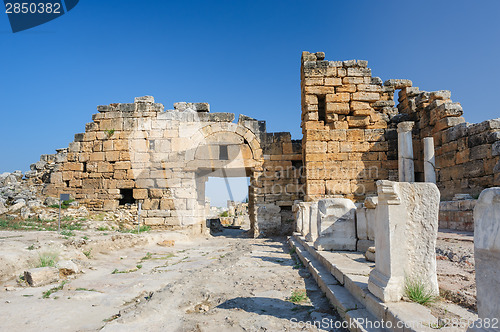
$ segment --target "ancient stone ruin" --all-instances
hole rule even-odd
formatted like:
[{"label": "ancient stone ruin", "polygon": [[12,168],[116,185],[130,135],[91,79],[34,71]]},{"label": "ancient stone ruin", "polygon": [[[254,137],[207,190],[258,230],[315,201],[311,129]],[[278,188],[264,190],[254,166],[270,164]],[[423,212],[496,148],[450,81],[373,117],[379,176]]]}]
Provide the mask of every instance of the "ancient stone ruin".
[{"label": "ancient stone ruin", "polygon": [[[31,167],[44,184],[43,193],[56,198],[60,193],[68,193],[79,202],[93,210],[112,211],[123,205],[142,203],[142,223],[158,228],[187,230],[197,235],[206,231],[205,183],[209,176],[224,177],[250,177],[249,212],[253,235],[291,234],[294,228],[292,206],[295,201],[313,202],[327,198],[350,199],[358,204],[377,194],[376,181],[381,180],[419,182],[435,182],[444,201],[462,194],[478,195],[483,189],[500,184],[500,118],[472,125],[465,122],[460,104],[452,101],[450,91],[421,91],[407,79],[391,79],[384,81],[372,76],[366,60],[326,61],[324,53],[303,52],[301,64],[302,140],[292,140],[290,133],[267,133],[265,122],[241,115],[236,122],[232,113],[211,113],[207,103],[176,103],[173,110],[166,110],[150,96],[135,98],[134,103],[117,103],[98,107],[99,112],[67,148],[58,150],[56,155],[45,155]],[[471,229],[473,205],[444,204],[441,212],[442,222],[459,229]],[[369,235],[370,226],[357,227],[358,240],[374,241]],[[356,213],[359,221],[363,212],[359,209]],[[396,107],[395,92],[398,96]]]},{"label": "ancient stone ruin", "polygon": [[[217,219],[217,227],[238,225],[249,220],[238,217],[249,213],[251,236],[293,235],[288,240],[320,286],[345,320],[362,317],[393,322],[423,321],[440,324],[428,310],[412,303],[401,305],[408,282],[424,280],[428,292],[433,296],[440,294],[436,266],[436,246],[438,227],[470,231],[475,230],[479,319],[499,316],[498,295],[499,276],[499,191],[500,183],[500,118],[476,124],[466,123],[459,103],[453,102],[449,91],[421,91],[405,78],[384,80],[372,76],[365,60],[327,61],[323,52],[303,52],[301,63],[301,140],[292,140],[290,133],[267,133],[265,122],[240,114],[236,122],[233,113],[212,113],[207,103],[176,103],[173,110],[166,110],[150,96],[138,97],[131,103],[117,103],[98,107],[98,112],[70,144],[53,155],[43,155],[24,176],[32,187],[24,192],[26,197],[35,197],[38,190],[50,197],[44,205],[53,205],[60,193],[69,194],[88,209],[95,211],[112,211],[128,206],[137,217],[136,222],[159,229],[180,230],[190,235],[208,234],[213,216],[205,195],[205,185],[209,177],[249,177],[248,204],[231,202],[227,220]],[[10,190],[8,200],[0,198],[0,214],[19,212],[23,218],[30,215],[30,209],[43,205],[41,201],[24,202],[14,194],[22,189]],[[0,176],[0,188],[21,182],[23,174],[13,173]]]}]

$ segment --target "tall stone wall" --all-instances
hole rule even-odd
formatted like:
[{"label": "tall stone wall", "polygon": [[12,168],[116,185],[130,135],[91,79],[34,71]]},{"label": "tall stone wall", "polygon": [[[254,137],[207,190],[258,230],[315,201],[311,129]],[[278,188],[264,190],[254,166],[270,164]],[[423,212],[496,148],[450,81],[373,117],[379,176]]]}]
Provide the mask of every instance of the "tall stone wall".
[{"label": "tall stone wall", "polygon": [[344,197],[360,201],[367,195],[376,193],[376,179],[397,179],[397,144],[395,126],[391,120],[397,111],[394,107],[393,93],[395,89],[393,85],[384,86],[380,78],[372,77],[366,61],[359,60],[339,61],[325,61],[323,52],[313,53],[303,52],[301,67],[302,128],[303,134],[302,144],[304,163],[305,198],[310,201],[330,197]]},{"label": "tall stone wall", "polygon": [[416,181],[423,181],[423,149],[422,140],[426,137],[433,137],[435,146],[435,157],[437,176],[437,184],[444,199],[450,199],[456,194],[466,193],[476,196],[485,188],[500,185],[500,119],[489,120],[476,124],[467,124],[462,116],[463,112],[461,105],[451,100],[451,93],[445,90],[431,92],[421,91],[416,87],[403,87],[399,93],[399,102],[398,109],[404,119],[415,122],[413,133]]},{"label": "tall stone wall", "polygon": [[[301,144],[293,143],[289,134],[283,133],[270,134],[266,132],[265,123],[242,115],[235,124],[233,113],[209,113],[209,105],[202,103],[177,103],[174,110],[164,111],[163,105],[154,102],[153,97],[141,97],[129,104],[113,104],[98,107],[99,113],[93,115],[93,122],[87,124],[85,133],[75,135],[75,139],[67,149],[59,150],[49,183],[44,190],[46,194],[53,196],[63,193],[70,193],[73,197],[94,210],[114,210],[120,205],[142,201],[144,223],[156,227],[171,229],[187,229],[196,234],[205,232],[205,184],[209,177],[249,177],[251,184],[249,188],[249,211],[251,218],[251,225],[255,235],[268,235],[286,232],[292,228],[291,201],[301,198],[299,173],[281,171],[293,168],[292,161],[301,160]],[[287,187],[287,194],[273,193],[270,188],[274,185]]]},{"label": "tall stone wall", "polygon": [[290,133],[284,132],[279,133],[267,133],[264,137],[262,146],[264,158],[262,173],[258,174],[253,185],[256,189],[253,201],[261,207],[261,215],[257,218],[261,233],[281,234],[291,234],[293,231],[294,218],[292,210],[293,200],[303,200],[304,192],[302,181],[302,148],[301,141],[292,140]]},{"label": "tall stone wall", "polygon": [[[424,157],[423,138],[433,137],[435,150],[435,168],[438,186],[444,199],[448,200],[457,194],[467,193],[476,196],[485,188],[500,185],[500,118],[476,124],[465,123],[461,105],[451,100],[451,93],[445,90],[431,92],[421,91],[407,79],[390,79],[384,82],[379,77],[372,77],[366,61],[359,60],[339,61],[327,61],[323,52],[311,53],[303,51],[301,65],[301,82],[304,177],[305,199],[311,201],[331,197],[344,197],[359,201],[376,193],[375,182],[380,179],[398,180],[398,140],[396,128],[400,122],[414,121],[412,135],[415,181],[424,182]],[[394,93],[399,90],[398,107],[394,107]]]}]

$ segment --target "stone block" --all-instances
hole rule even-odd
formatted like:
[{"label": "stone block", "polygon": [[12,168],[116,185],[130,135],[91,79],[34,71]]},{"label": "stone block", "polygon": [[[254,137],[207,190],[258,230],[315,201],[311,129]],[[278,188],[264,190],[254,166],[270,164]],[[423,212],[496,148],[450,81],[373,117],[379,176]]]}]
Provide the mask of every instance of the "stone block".
[{"label": "stone block", "polygon": [[500,156],[500,141],[498,141],[494,143],[492,145],[492,156]]},{"label": "stone block", "polygon": [[500,297],[500,187],[486,189],[482,192],[474,209],[474,254],[476,274],[476,280],[478,308],[478,317],[484,321],[487,318],[492,319],[500,317],[500,303],[498,300]]},{"label": "stone block", "polygon": [[54,267],[42,267],[38,268],[34,268],[24,271],[24,276],[25,280],[30,286],[35,287],[43,286],[49,284],[59,281],[59,269]]},{"label": "stone block", "polygon": [[326,111],[327,113],[344,114],[344,115],[349,114],[350,110],[349,105],[348,103],[336,103],[328,102],[326,105]]},{"label": "stone block", "polygon": [[347,121],[349,128],[363,128],[369,125],[370,123],[370,117],[368,116],[347,116]]},{"label": "stone block", "polygon": [[350,106],[351,110],[356,111],[363,111],[365,110],[370,112],[373,110],[371,106],[370,107],[370,103],[366,102],[355,101],[351,101],[350,104]]},{"label": "stone block", "polygon": [[357,238],[366,240],[368,239],[367,226],[366,212],[366,208],[361,207],[357,207],[356,212],[356,224]]},{"label": "stone block", "polygon": [[356,243],[355,214],[356,208],[354,204],[351,200],[343,198],[334,198],[330,199],[323,199],[318,202],[318,237],[314,243],[314,247],[318,250],[356,250]]},{"label": "stone block", "polygon": [[349,102],[350,100],[350,94],[348,93],[338,93],[334,94],[330,94],[326,95],[326,102],[329,103],[340,103]]},{"label": "stone block", "polygon": [[356,142],[364,142],[365,140],[364,130],[362,129],[354,129],[350,130],[347,130],[347,141]]},{"label": "stone block", "polygon": [[371,92],[357,92],[352,94],[352,99],[353,101],[357,101],[374,102],[380,99],[380,95],[379,93]]},{"label": "stone block", "polygon": [[434,128],[434,132],[441,131],[456,126],[465,122],[465,119],[462,117],[445,117],[437,122]]},{"label": "stone block", "polygon": [[341,86],[342,84],[342,79],[338,77],[326,77],[325,80],[325,86]]},{"label": "stone block", "polygon": [[371,76],[371,69],[367,68],[362,68],[351,67],[347,68],[347,75],[350,76],[358,77],[361,76],[361,77],[366,76]]},{"label": "stone block", "polygon": [[389,79],[384,82],[384,86],[392,87],[395,89],[401,89],[405,88],[412,87],[412,81],[407,79]]},{"label": "stone block", "polygon": [[437,239],[440,192],[434,183],[420,183],[394,182],[381,180],[377,182],[379,199],[376,211],[375,235],[376,259],[376,268],[371,272],[368,286],[370,291],[384,302],[391,302],[400,301],[403,295],[406,280],[425,280],[427,289],[435,295],[440,294],[437,281],[435,248]]}]

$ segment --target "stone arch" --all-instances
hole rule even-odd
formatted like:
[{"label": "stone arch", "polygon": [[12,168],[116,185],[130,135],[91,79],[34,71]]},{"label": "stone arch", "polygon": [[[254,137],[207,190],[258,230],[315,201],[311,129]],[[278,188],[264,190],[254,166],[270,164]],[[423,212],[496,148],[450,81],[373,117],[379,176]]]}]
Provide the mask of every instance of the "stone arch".
[{"label": "stone arch", "polygon": [[[192,148],[186,151],[185,158],[186,169],[198,174],[204,169],[211,169],[212,175],[225,169],[229,173],[224,173],[224,178],[228,175],[234,177],[249,177],[251,184],[249,188],[249,211],[251,232],[254,233],[256,228],[256,207],[255,200],[257,187],[254,185],[258,180],[262,170],[264,162],[263,152],[259,136],[243,125],[229,122],[210,123],[200,128],[191,136],[192,144]],[[217,145],[217,142],[211,141],[210,138],[218,134],[221,136],[229,136],[233,135],[239,137],[242,144],[248,146],[251,152],[251,158],[245,157],[242,152],[242,164],[237,164],[235,168],[230,167],[226,168],[223,162],[217,160],[201,162],[196,156],[198,149],[204,146]],[[204,199],[206,178],[202,177],[197,178],[196,186],[198,194]],[[201,201],[200,196],[197,201]],[[220,173],[216,176],[222,176]]]},{"label": "stone arch", "polygon": [[202,127],[192,136],[193,144],[193,149],[186,151],[185,160],[186,163],[194,160],[197,148],[204,142],[206,142],[209,137],[215,133],[221,133],[225,132],[229,133],[233,133],[240,136],[247,142],[252,152],[253,159],[263,165],[263,152],[261,146],[260,140],[255,133],[254,133],[249,129],[239,124],[224,122],[219,122],[217,123],[213,123]]}]

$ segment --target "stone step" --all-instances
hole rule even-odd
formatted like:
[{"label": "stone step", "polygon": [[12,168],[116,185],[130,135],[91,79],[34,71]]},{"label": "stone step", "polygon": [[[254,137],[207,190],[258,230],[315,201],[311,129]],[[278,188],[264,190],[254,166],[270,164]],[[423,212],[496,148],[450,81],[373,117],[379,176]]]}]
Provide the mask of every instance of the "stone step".
[{"label": "stone step", "polygon": [[[411,302],[404,302],[384,303],[368,291],[368,280],[370,271],[374,268],[375,264],[366,260],[362,253],[337,251],[333,252],[315,250],[311,242],[307,242],[304,237],[295,233],[289,240],[290,245],[294,248],[299,258],[309,270],[319,286],[344,320],[350,331],[402,331],[421,332],[434,331],[438,326],[438,319],[431,314],[430,308]],[[447,327],[440,327],[439,331],[465,331],[467,328]],[[473,320],[473,316],[467,318]]]},{"label": "stone step", "polygon": [[344,324],[350,331],[363,332],[372,332],[385,331],[384,329],[372,327],[377,325],[377,320],[355,297],[351,295],[347,289],[340,285],[339,281],[321,264],[317,258],[302,245],[300,239],[293,237],[289,237],[289,245],[293,248],[304,265],[309,271],[329,300],[341,317],[345,320]]}]

